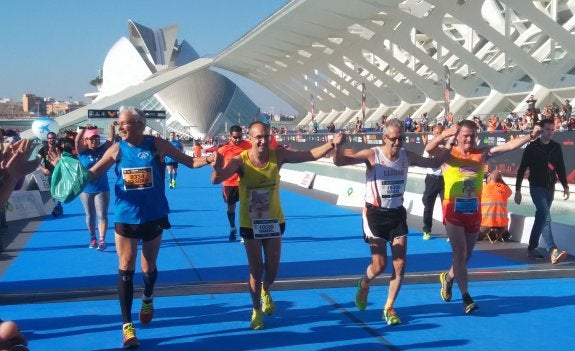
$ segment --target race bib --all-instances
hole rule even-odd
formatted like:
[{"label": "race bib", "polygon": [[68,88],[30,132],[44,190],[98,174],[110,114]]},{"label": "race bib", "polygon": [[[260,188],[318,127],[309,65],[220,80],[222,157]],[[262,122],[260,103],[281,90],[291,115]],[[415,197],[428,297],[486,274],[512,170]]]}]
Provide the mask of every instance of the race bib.
[{"label": "race bib", "polygon": [[476,198],[455,198],[455,212],[461,213],[464,214],[470,214],[478,212],[479,204],[478,198],[474,197]]},{"label": "race bib", "polygon": [[263,220],[252,220],[253,227],[254,239],[266,239],[280,237],[281,235],[281,231],[279,221],[278,219],[267,219]]},{"label": "race bib", "polygon": [[124,190],[141,190],[151,188],[153,185],[153,180],[152,167],[144,167],[140,168],[122,168],[122,176],[124,183]]}]

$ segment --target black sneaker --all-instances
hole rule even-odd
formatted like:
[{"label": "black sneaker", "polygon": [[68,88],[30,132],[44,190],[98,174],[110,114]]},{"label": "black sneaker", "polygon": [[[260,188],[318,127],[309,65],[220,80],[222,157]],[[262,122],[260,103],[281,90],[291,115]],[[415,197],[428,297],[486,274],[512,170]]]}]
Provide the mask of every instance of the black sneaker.
[{"label": "black sneaker", "polygon": [[528,257],[538,259],[543,259],[546,257],[547,253],[544,249],[537,247],[536,248],[530,249],[528,249]]},{"label": "black sneaker", "polygon": [[232,228],[230,231],[229,237],[229,241],[231,242],[235,242],[236,240],[236,234],[237,232],[236,228]]},{"label": "black sneaker", "polygon": [[475,303],[471,297],[467,295],[467,296],[463,298],[463,302],[466,314],[469,314],[474,311],[479,309],[479,306]]}]

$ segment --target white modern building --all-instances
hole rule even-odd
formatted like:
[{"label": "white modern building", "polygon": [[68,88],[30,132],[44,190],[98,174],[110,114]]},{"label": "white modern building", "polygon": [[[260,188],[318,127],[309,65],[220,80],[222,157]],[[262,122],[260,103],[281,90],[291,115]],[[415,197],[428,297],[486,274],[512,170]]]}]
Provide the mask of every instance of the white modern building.
[{"label": "white modern building", "polygon": [[[168,128],[202,134],[213,134],[224,129],[223,125],[236,122],[237,115],[250,121],[258,110],[232,82],[208,69],[214,67],[236,73],[256,82],[274,92],[299,112],[295,123],[306,127],[314,117],[322,126],[332,122],[340,127],[359,117],[368,125],[377,121],[384,115],[403,117],[409,115],[416,118],[426,112],[431,116],[445,115],[446,70],[449,74],[449,110],[458,118],[526,110],[528,96],[534,95],[538,109],[553,103],[557,108],[567,99],[575,98],[575,0],[293,0],[213,58],[199,57],[187,43],[177,44],[175,26],[153,31],[130,21],[130,38],[120,40],[109,52],[104,67],[104,83],[98,99],[89,108],[108,108],[129,102],[151,106],[163,106],[170,114]],[[59,118],[64,126],[86,118],[84,109]],[[130,61],[130,70],[119,72]],[[204,96],[193,95],[202,90]]]},{"label": "white modern building", "polygon": [[252,79],[273,91],[293,106],[304,117],[299,124],[306,125],[311,121],[310,106],[313,98],[315,117],[322,125],[331,122],[343,124],[361,115],[362,82],[365,86],[366,121],[377,121],[383,114],[401,116],[419,116],[425,112],[432,116],[444,114],[445,66],[449,69],[451,86],[449,110],[459,117],[525,110],[527,96],[534,95],[539,109],[548,104],[559,106],[566,100],[575,97],[575,0],[326,0],[291,1],[291,2],[216,57],[215,65]]},{"label": "white modern building", "polygon": [[[224,132],[232,124],[248,124],[255,118],[262,118],[256,105],[228,78],[208,68],[204,68],[178,80],[136,104],[143,110],[166,110],[167,120],[148,120],[148,126],[160,133],[172,131],[195,138]],[[129,20],[128,27],[129,36],[119,39],[108,52],[103,65],[102,76],[103,81],[96,94],[89,94],[96,103],[137,86],[150,78],[163,76],[167,72],[199,59],[199,55],[186,41],[178,42],[177,38],[178,26],[174,25],[154,30]]]}]

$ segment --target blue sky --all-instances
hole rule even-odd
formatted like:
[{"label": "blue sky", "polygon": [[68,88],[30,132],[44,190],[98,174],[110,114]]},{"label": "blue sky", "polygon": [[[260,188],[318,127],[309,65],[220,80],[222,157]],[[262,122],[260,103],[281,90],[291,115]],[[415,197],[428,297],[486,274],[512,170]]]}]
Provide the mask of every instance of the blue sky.
[{"label": "blue sky", "polygon": [[[0,39],[2,49],[0,56],[0,97],[20,101],[22,94],[28,92],[44,97],[52,97],[59,100],[66,100],[71,96],[73,100],[85,101],[84,94],[96,90],[88,82],[96,77],[104,61],[106,54],[116,41],[127,34],[128,19],[154,29],[174,24],[180,25],[178,39],[188,41],[201,56],[212,56],[220,52],[288,2],[288,0],[88,0],[33,0],[25,1],[9,0],[2,2],[0,14]],[[293,111],[287,104],[265,89],[256,84],[232,78],[266,113],[273,105],[275,112],[289,113]]]}]

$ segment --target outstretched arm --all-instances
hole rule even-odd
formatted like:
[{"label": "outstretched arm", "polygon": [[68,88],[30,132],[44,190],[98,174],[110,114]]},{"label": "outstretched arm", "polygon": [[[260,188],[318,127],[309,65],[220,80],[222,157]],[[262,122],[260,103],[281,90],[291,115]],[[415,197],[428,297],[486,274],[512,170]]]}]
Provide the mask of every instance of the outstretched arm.
[{"label": "outstretched arm", "polygon": [[38,159],[30,160],[29,159],[32,154],[34,147],[28,139],[22,139],[8,146],[0,141],[0,207],[4,207],[7,201],[20,178],[33,171],[38,167]]},{"label": "outstretched arm", "polygon": [[446,129],[439,135],[434,137],[426,146],[425,150],[431,155],[435,155],[441,153],[441,146],[447,143],[450,147],[454,141],[458,131],[458,126],[453,124],[450,128]]},{"label": "outstretched arm", "polygon": [[424,157],[413,152],[406,150],[407,155],[409,160],[409,166],[415,166],[427,168],[427,167],[432,168],[439,168],[449,158],[450,152],[450,147],[446,147],[444,148],[438,148],[437,152],[435,153],[435,157],[431,158]]},{"label": "outstretched arm", "polygon": [[341,133],[335,134],[338,135],[337,143],[334,142],[335,146],[335,153],[333,157],[333,161],[336,166],[341,166],[352,165],[356,164],[365,163],[369,166],[374,162],[374,153],[372,149],[363,149],[356,153],[349,155],[343,155],[341,149],[345,139],[344,134],[340,132]]},{"label": "outstretched arm", "polygon": [[227,163],[225,167],[223,165],[224,160],[223,156],[216,152],[215,153],[215,159],[212,164],[213,170],[211,177],[212,184],[218,184],[227,179],[236,173],[241,173],[243,163],[240,156],[236,156]]},{"label": "outstretched arm", "polygon": [[182,152],[176,147],[168,141],[163,139],[156,139],[156,148],[161,155],[166,155],[191,168],[199,168],[212,163],[215,157],[214,155],[210,155],[202,157],[193,157],[189,156]]},{"label": "outstretched arm", "polygon": [[513,139],[504,144],[491,147],[487,149],[487,155],[490,157],[494,157],[502,154],[506,152],[514,150],[520,147],[530,141],[536,139],[540,135],[542,130],[540,126],[535,126],[530,134],[526,135],[522,137]]},{"label": "outstretched arm", "polygon": [[314,161],[319,159],[325,155],[335,147],[335,141],[330,141],[330,142],[312,149],[308,151],[293,151],[283,148],[277,148],[276,151],[278,159],[278,167],[285,163],[300,163],[310,161]]}]

